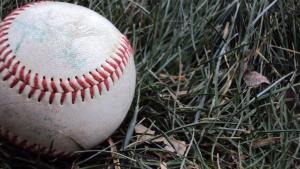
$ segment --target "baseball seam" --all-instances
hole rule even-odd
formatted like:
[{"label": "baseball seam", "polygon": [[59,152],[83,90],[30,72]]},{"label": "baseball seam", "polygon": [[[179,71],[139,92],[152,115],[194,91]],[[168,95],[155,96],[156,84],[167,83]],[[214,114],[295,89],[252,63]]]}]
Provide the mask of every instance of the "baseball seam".
[{"label": "baseball seam", "polygon": [[[75,104],[80,98],[83,102],[87,97],[88,92],[91,98],[95,97],[97,90],[101,96],[101,93],[105,90],[109,91],[111,86],[110,80],[113,83],[120,78],[126,66],[127,66],[129,57],[132,56],[133,50],[130,45],[128,39],[124,36],[122,36],[120,43],[114,54],[107,59],[105,63],[101,64],[100,67],[80,77],[76,76],[74,79],[69,78],[65,80],[63,79],[59,79],[59,84],[53,77],[48,80],[48,77],[37,74],[32,75],[32,71],[27,69],[26,66],[21,64],[21,63],[13,53],[8,42],[8,33],[10,26],[16,18],[21,12],[34,5],[44,1],[38,1],[27,4],[16,9],[5,18],[0,24],[0,73],[3,77],[2,80],[9,82],[10,87],[18,89],[19,94],[24,94],[28,96],[28,98],[37,98],[38,103],[44,99],[48,98],[49,104],[52,104],[56,98],[60,96],[60,104],[65,104],[67,97],[71,97],[72,104]],[[61,157],[68,157],[74,155],[72,152],[66,152],[57,150],[51,148],[51,145],[47,146],[43,146],[29,141],[20,137],[4,127],[0,125],[0,135],[16,145],[32,152],[36,152],[47,155],[60,158]]]},{"label": "baseball seam", "polygon": [[28,140],[24,139],[21,138],[10,131],[6,129],[2,126],[0,126],[0,136],[7,139],[9,141],[19,147],[23,149],[27,150],[31,152],[41,153],[41,154],[59,158],[70,157],[74,155],[74,153],[70,152],[59,151],[55,149],[53,149],[48,146],[42,146],[38,144],[29,142]]},{"label": "baseball seam", "polygon": [[115,83],[120,77],[128,63],[128,59],[132,55],[133,51],[127,38],[122,35],[119,45],[115,50],[114,54],[106,59],[105,63],[100,64],[100,66],[87,74],[66,79],[51,77],[50,78],[45,75],[42,76],[37,73],[34,73],[19,61],[17,59],[10,47],[8,36],[10,26],[16,18],[21,12],[34,5],[44,1],[39,1],[19,7],[5,18],[0,25],[0,73],[3,76],[2,81],[9,81],[10,88],[17,88],[19,94],[24,94],[29,98],[33,99],[34,97],[39,102],[47,98],[50,105],[57,100],[62,106],[69,97],[73,105],[80,100],[85,101],[88,96],[93,99],[97,92],[101,95],[104,89],[105,90],[109,91],[111,87],[111,83]]}]

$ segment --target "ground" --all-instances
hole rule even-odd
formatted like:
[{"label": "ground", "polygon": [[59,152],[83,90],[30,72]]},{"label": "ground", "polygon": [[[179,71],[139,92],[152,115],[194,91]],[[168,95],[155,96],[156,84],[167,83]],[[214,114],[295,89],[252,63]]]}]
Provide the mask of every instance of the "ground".
[{"label": "ground", "polygon": [[[299,105],[298,101],[299,81],[300,27],[300,3],[295,0],[226,0],[220,1],[198,0],[148,0],[75,0],[66,2],[75,3],[91,8],[107,18],[130,39],[135,50],[135,58],[138,77],[134,101],[125,121],[112,137],[94,149],[79,152],[77,157],[69,159],[55,159],[29,153],[14,146],[2,139],[0,147],[0,168],[40,168],[45,169],[60,168],[86,169],[99,168],[146,168],[190,169],[207,168],[300,168]],[[11,10],[30,1],[24,0],[1,0],[1,18],[5,17]],[[264,78],[264,84],[250,85]]]}]

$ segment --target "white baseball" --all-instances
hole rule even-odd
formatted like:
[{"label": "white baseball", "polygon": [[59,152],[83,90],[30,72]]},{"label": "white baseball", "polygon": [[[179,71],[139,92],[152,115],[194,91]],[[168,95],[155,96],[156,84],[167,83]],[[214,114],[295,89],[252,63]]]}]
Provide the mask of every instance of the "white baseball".
[{"label": "white baseball", "polygon": [[30,150],[58,156],[67,154],[83,148],[91,148],[107,138],[117,129],[126,115],[131,104],[134,95],[136,76],[135,66],[132,54],[132,49],[126,37],[119,32],[108,20],[93,11],[83,7],[68,3],[43,1],[29,4],[17,9],[4,19],[0,25],[0,134],[19,146]]}]

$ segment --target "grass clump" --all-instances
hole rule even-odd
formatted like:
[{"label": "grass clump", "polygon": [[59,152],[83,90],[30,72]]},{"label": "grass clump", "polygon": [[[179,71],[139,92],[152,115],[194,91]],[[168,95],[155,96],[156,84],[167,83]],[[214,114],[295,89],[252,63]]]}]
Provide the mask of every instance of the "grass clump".
[{"label": "grass clump", "polygon": [[[96,149],[84,151],[75,159],[63,160],[42,158],[18,149],[3,140],[0,149],[1,168],[110,168],[114,167],[127,168],[158,168],[164,165],[169,169],[216,168],[299,168],[300,164],[299,110],[296,105],[289,108],[286,104],[286,91],[292,90],[298,95],[299,87],[300,19],[300,5],[298,1],[242,0],[223,1],[195,0],[188,1],[178,0],[151,1],[141,0],[115,0],[89,1],[71,0],[66,2],[74,3],[88,7],[104,16],[114,23],[120,30],[128,36],[135,49],[135,58],[138,77],[135,99],[126,120],[120,128],[112,137],[115,149],[111,156],[111,146],[106,143],[99,145]],[[245,58],[249,58],[248,68],[265,76],[271,81],[271,85],[252,88],[246,86],[243,80]],[[168,151],[161,143],[155,142],[155,138],[164,138],[169,141],[173,139],[185,141],[187,150],[182,154]],[[156,133],[154,138],[143,141],[138,141],[138,137],[133,131],[133,125],[142,120],[143,125],[148,127]],[[2,0],[0,5],[2,18],[17,6],[29,2],[24,0],[18,0],[14,1]]]}]

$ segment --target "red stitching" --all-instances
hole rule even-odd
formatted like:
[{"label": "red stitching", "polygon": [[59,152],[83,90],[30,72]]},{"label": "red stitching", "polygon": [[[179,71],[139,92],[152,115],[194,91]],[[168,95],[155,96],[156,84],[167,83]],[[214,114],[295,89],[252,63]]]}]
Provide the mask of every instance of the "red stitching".
[{"label": "red stitching", "polygon": [[39,84],[38,86],[39,82],[39,78],[37,73],[34,78],[34,88],[37,89],[39,88]]},{"label": "red stitching", "polygon": [[25,66],[22,66],[22,67],[20,71],[19,77],[21,81],[24,81],[24,75],[25,77],[24,73],[25,71]]},{"label": "red stitching", "polygon": [[26,149],[33,152],[40,153],[51,156],[60,158],[73,156],[74,154],[70,152],[67,152],[59,151],[55,149],[51,149],[48,147],[39,145],[34,143],[30,143],[28,140],[24,139],[23,139],[6,129],[2,126],[0,126],[0,136],[3,137],[4,137],[12,143],[21,148]]},{"label": "red stitching", "polygon": [[15,77],[13,81],[10,85],[10,87],[13,88],[16,86],[19,81],[20,80],[16,78]]},{"label": "red stitching", "polygon": [[52,104],[54,100],[55,96],[56,93],[52,92],[50,95],[49,102],[49,104]]},{"label": "red stitching", "polygon": [[110,89],[109,83],[107,79],[105,79],[104,82],[105,86],[108,92]]},{"label": "red stitching", "polygon": [[76,76],[77,77],[75,77],[79,85],[84,89],[89,87],[91,86],[89,86],[82,80]]},{"label": "red stitching", "polygon": [[[0,55],[2,55],[3,52],[9,48],[9,44],[7,44],[7,45],[3,47],[0,51]],[[0,59],[1,61],[2,59],[3,58]],[[4,61],[4,60],[3,59],[3,61]]]},{"label": "red stitching", "polygon": [[13,74],[9,72],[8,71],[6,75],[4,75],[3,80],[4,81],[8,80],[12,75]]},{"label": "red stitching", "polygon": [[48,84],[46,80],[46,78],[44,75],[42,82],[43,91],[48,91]]},{"label": "red stitching", "polygon": [[62,93],[66,93],[69,92],[68,88],[67,88],[65,83],[64,83],[62,79],[60,79],[60,85],[64,92]]},{"label": "red stitching", "polygon": [[65,99],[67,93],[62,93],[61,100],[60,101],[61,106],[62,105]]},{"label": "red stitching", "polygon": [[19,88],[19,89],[18,93],[21,94],[22,94],[26,86],[25,82],[24,84],[23,82],[22,84]]},{"label": "red stitching", "polygon": [[24,84],[29,85],[30,81],[31,71],[30,69],[25,77]]},{"label": "red stitching", "polygon": [[14,57],[10,58],[6,64],[6,67],[10,68],[8,67],[10,67],[12,63],[15,58],[15,56],[12,56]]},{"label": "red stitching", "polygon": [[2,73],[4,71],[5,67],[5,65],[2,65],[0,68],[0,73]]},{"label": "red stitching", "polygon": [[83,90],[80,90],[81,94],[82,102],[86,101],[85,100],[85,89],[81,89]]},{"label": "red stitching", "polygon": [[85,80],[90,86],[94,86],[95,84],[92,80],[85,76],[83,76]]},{"label": "red stitching", "polygon": [[[5,20],[7,19],[4,19],[2,23],[3,23],[0,27],[1,28],[6,27],[4,26],[9,26],[13,23]],[[14,19],[16,18],[11,18]]]},{"label": "red stitching", "polygon": [[40,102],[43,98],[45,94],[44,90],[43,92],[42,90],[38,98],[38,102]]},{"label": "red stitching", "polygon": [[14,74],[12,75],[16,75],[18,68],[18,67],[20,63],[19,61],[15,63],[13,67],[12,73]]},{"label": "red stitching", "polygon": [[113,74],[114,71],[109,68],[108,66],[102,65],[102,68],[110,74],[110,75]]},{"label": "red stitching", "polygon": [[102,76],[103,81],[107,79],[108,78],[108,74],[107,76],[104,71],[97,71],[99,74],[101,78]]},{"label": "red stitching", "polygon": [[75,103],[77,96],[77,92],[72,92],[72,104],[76,104]]},{"label": "red stitching", "polygon": [[31,98],[35,92],[37,90],[33,88],[32,87],[28,95],[28,98]]},{"label": "red stitching", "polygon": [[1,32],[0,38],[4,38],[3,37],[8,35],[8,33],[4,32],[2,34]]},{"label": "red stitching", "polygon": [[91,87],[89,88],[90,92],[90,95],[93,100],[95,94],[94,89],[95,88]]},{"label": "red stitching", "polygon": [[25,65],[22,65],[21,61],[14,62],[17,56],[12,56],[12,51],[8,43],[8,33],[4,32],[10,28],[3,28],[11,25],[13,20],[26,8],[33,5],[26,5],[16,10],[5,19],[4,20],[1,25],[0,35],[0,45],[3,46],[0,50],[0,61],[3,65],[2,64],[0,68],[0,72],[3,72],[6,68],[9,72],[11,68],[11,74],[6,76],[3,80],[8,80],[12,76],[15,78],[14,83],[11,84],[11,87],[16,87],[18,82],[21,81],[22,83],[19,87],[19,93],[22,94],[27,85],[29,88],[29,93],[26,93],[30,99],[39,89],[39,93],[38,101],[42,101],[45,97],[45,92],[50,92],[48,100],[49,104],[52,104],[56,97],[60,97],[60,104],[64,104],[66,97],[67,93],[75,92],[79,92],[82,94],[78,95],[72,94],[72,101],[73,105],[76,101],[78,99],[73,97],[81,97],[82,101],[86,100],[86,95],[84,91],[88,90],[90,94],[90,98],[94,98],[95,94],[94,86],[97,86],[100,96],[102,92],[101,82],[104,85],[106,90],[109,91],[110,87],[109,78],[113,83],[120,78],[123,71],[128,62],[128,58],[132,55],[132,49],[127,38],[122,36],[119,47],[116,50],[115,54],[107,59],[106,62],[100,65],[101,69],[96,69],[88,74],[81,77],[76,77],[72,79],[69,78],[65,81],[61,79],[58,83],[52,77],[49,83],[46,76],[41,79],[38,74],[34,74],[33,81],[31,81],[33,75],[31,74],[31,70],[27,70]]},{"label": "red stitching", "polygon": [[[19,95],[27,91],[26,95],[32,99],[34,95],[38,95],[37,101],[39,102],[48,98],[49,104],[53,104],[57,97],[60,96],[59,101],[62,106],[65,102],[69,92],[71,95],[72,104],[75,104],[81,97],[81,101],[85,101],[87,97],[86,92],[90,94],[90,98],[94,98],[96,94],[95,88],[97,88],[97,92],[102,95],[103,85],[108,92],[110,88],[109,78],[113,82],[119,79],[128,62],[128,58],[132,55],[133,51],[128,40],[124,35],[121,39],[119,47],[115,50],[115,54],[107,59],[106,62],[100,65],[100,69],[96,69],[81,77],[66,78],[66,80],[60,79],[58,83],[52,77],[50,78],[36,74],[32,75],[32,71],[27,69],[20,61],[16,61],[16,56],[12,55],[12,51],[8,42],[8,31],[11,25],[18,15],[27,8],[44,1],[38,1],[28,4],[16,9],[7,16],[0,24],[0,72],[2,75],[4,81],[10,81],[10,88],[17,88]],[[0,136],[4,137],[16,145],[25,149],[35,152],[40,152],[47,155],[58,157],[63,157],[73,155],[68,152],[63,152],[52,149],[51,150],[47,147],[32,143],[25,139],[22,139],[8,130],[1,126],[0,127]],[[47,91],[51,94],[46,95]],[[26,87],[30,90],[25,90]]]},{"label": "red stitching", "polygon": [[73,91],[78,91],[80,89],[72,80],[68,79],[70,85],[73,89]]},{"label": "red stitching", "polygon": [[90,72],[90,73],[95,80],[99,82],[102,82],[102,78],[101,77],[97,75],[97,71],[95,72]]},{"label": "red stitching", "polygon": [[2,61],[5,63],[6,59],[12,52],[12,50],[10,50],[6,52],[3,56],[1,60]]},{"label": "red stitching", "polygon": [[56,93],[57,93],[58,90],[57,89],[56,82],[55,84],[53,77],[51,80],[51,84],[50,84],[53,92]]}]

